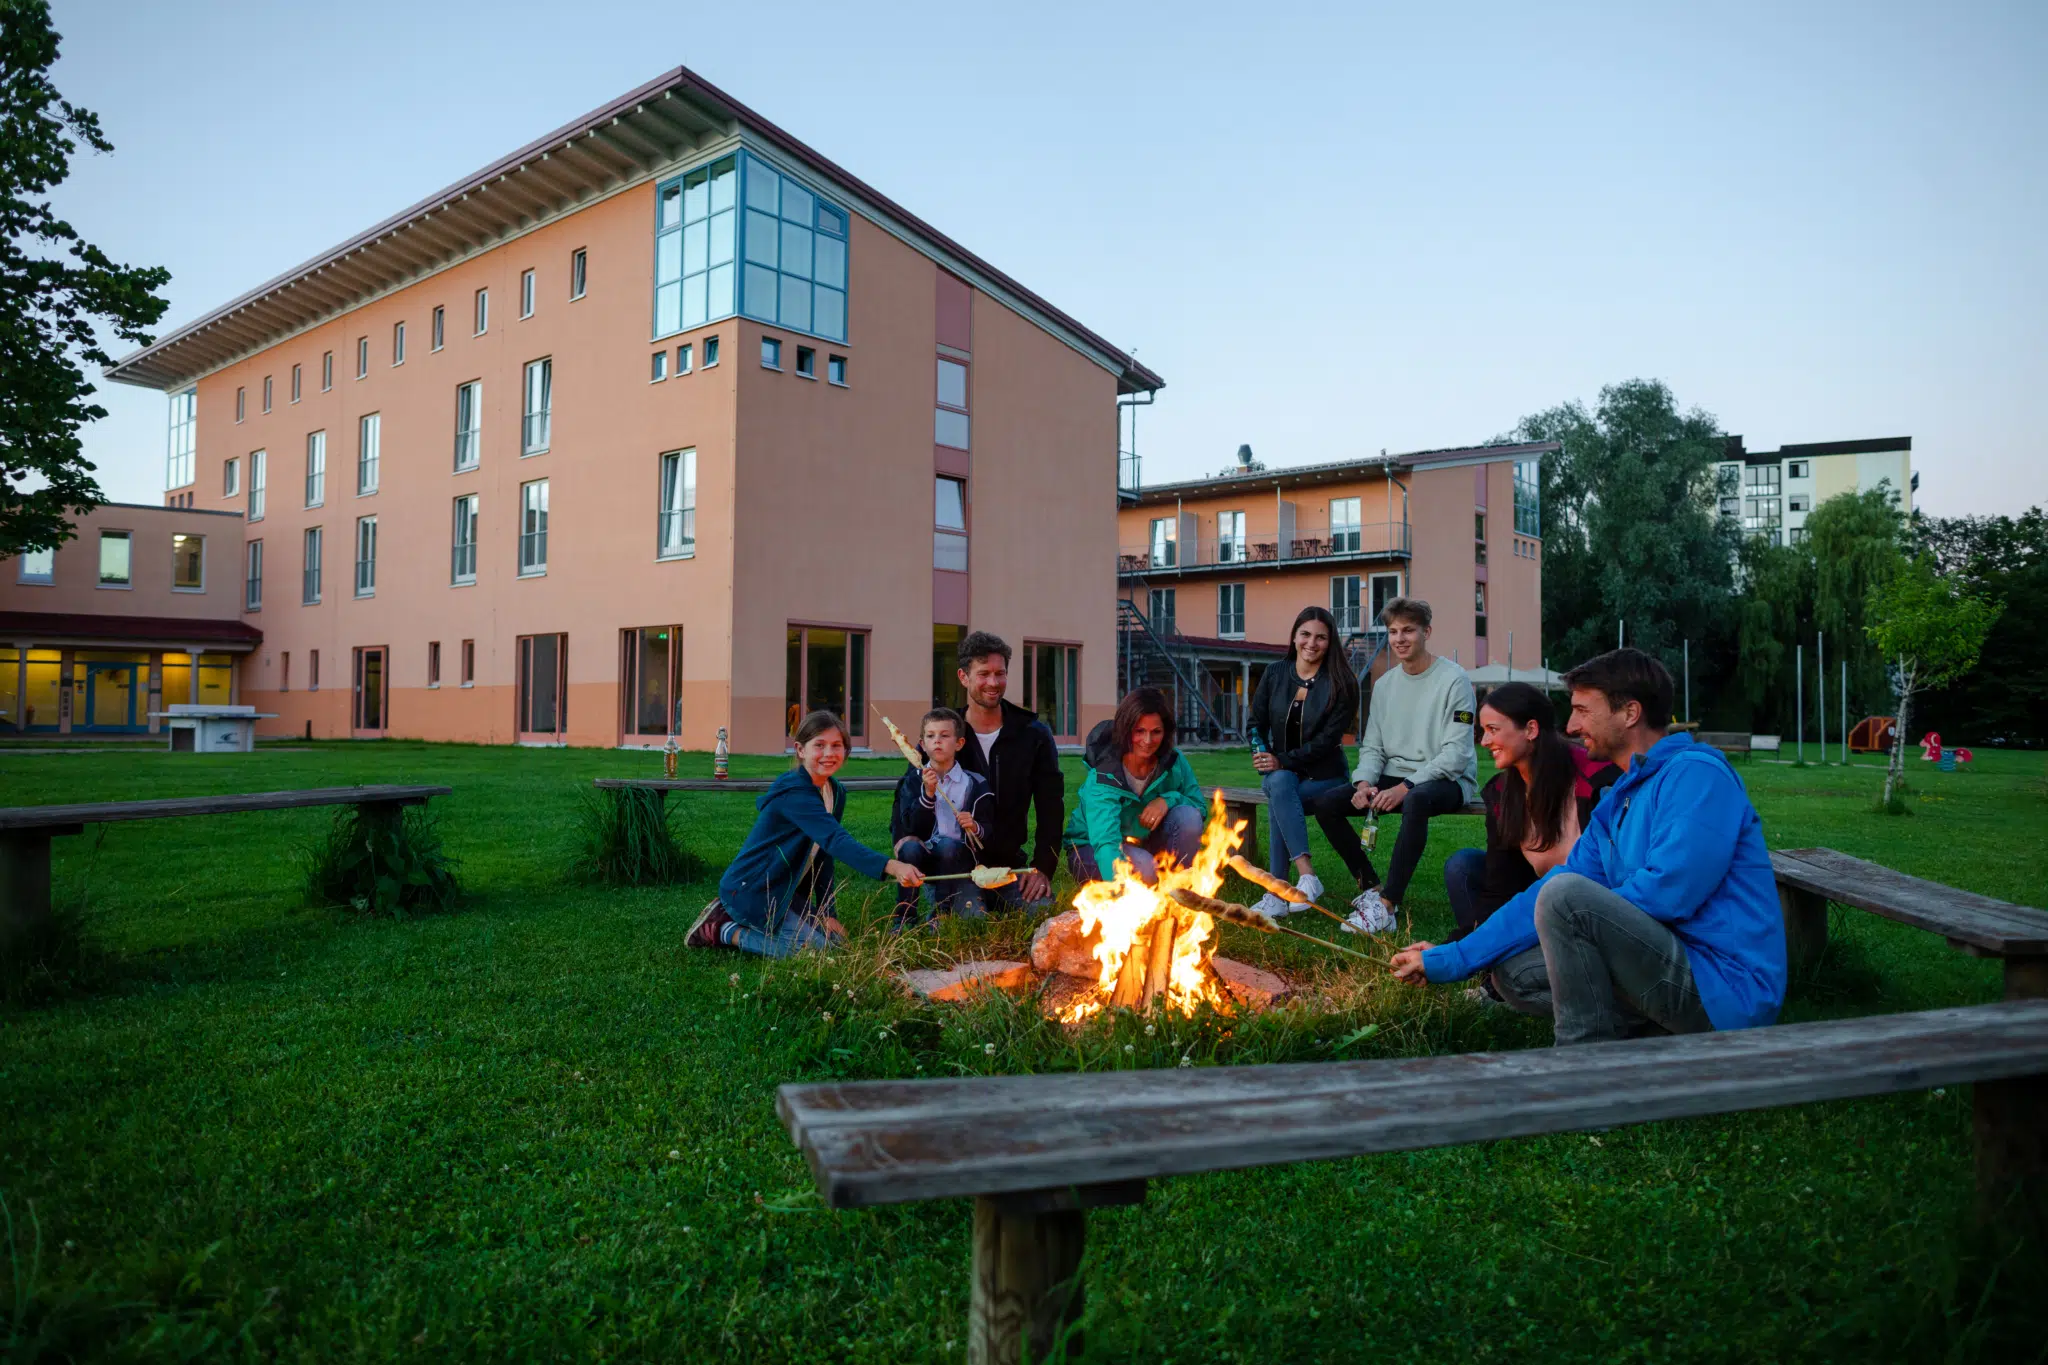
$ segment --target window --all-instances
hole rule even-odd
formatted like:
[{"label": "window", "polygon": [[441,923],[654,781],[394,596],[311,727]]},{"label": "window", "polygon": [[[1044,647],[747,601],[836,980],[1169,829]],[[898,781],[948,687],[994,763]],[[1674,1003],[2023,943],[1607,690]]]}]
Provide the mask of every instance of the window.
[{"label": "window", "polygon": [[1059,740],[1078,742],[1079,732],[1078,646],[1026,642],[1024,648],[1024,706],[1037,714]]},{"label": "window", "polygon": [[246,398],[246,389],[238,385],[235,396],[235,423],[241,423],[245,420]]},{"label": "window", "polygon": [[1483,564],[1487,563],[1487,539],[1486,514],[1484,510],[1476,510],[1475,515],[1475,564]]},{"label": "window", "polygon": [[652,354],[651,363],[650,382],[660,382],[666,379],[667,375],[668,351],[664,349]]},{"label": "window", "polygon": [[520,318],[529,318],[533,315],[535,299],[535,272],[531,269],[522,272],[520,284]]},{"label": "window", "polygon": [[1536,460],[1517,461],[1513,467],[1514,527],[1516,534],[1532,537],[1540,536],[1539,496],[1540,488],[1540,463]]},{"label": "window", "polygon": [[1477,638],[1487,637],[1487,583],[1481,582],[1475,584],[1475,593],[1474,602],[1475,618],[1474,633]]},{"label": "window", "polygon": [[833,355],[828,358],[828,382],[843,387],[847,382],[847,362],[844,356]]},{"label": "window", "polygon": [[1787,511],[1795,513],[1803,513],[1811,510],[1811,495],[1793,495],[1787,498]]},{"label": "window", "polygon": [[391,364],[395,367],[403,364],[405,359],[406,325],[403,321],[393,324],[392,357]]},{"label": "window", "polygon": [[266,510],[266,476],[267,454],[264,450],[252,451],[249,457],[250,464],[247,521],[262,521]]},{"label": "window", "polygon": [[223,497],[239,497],[240,489],[240,458],[229,458],[223,462]]},{"label": "window", "polygon": [[796,351],[796,372],[799,376],[816,379],[815,348],[799,346]]},{"label": "window", "polygon": [[1375,625],[1381,622],[1384,609],[1392,601],[1401,595],[1401,575],[1397,573],[1383,573],[1371,575],[1369,587],[1370,616],[1364,625]]},{"label": "window", "polygon": [[1244,511],[1228,511],[1217,514],[1218,535],[1217,546],[1217,564],[1243,563],[1247,557]]},{"label": "window", "polygon": [[1362,542],[1361,517],[1361,499],[1356,497],[1330,500],[1330,554],[1359,553]]},{"label": "window", "polygon": [[306,445],[305,490],[305,507],[310,508],[323,506],[326,446],[325,431],[308,433]]},{"label": "window", "polygon": [[1151,519],[1149,536],[1150,552],[1150,566],[1155,568],[1176,567],[1178,563],[1177,552],[1177,517]]},{"label": "window", "polygon": [[488,328],[489,302],[487,289],[480,289],[475,292],[473,303],[473,334],[478,335],[484,334]]},{"label": "window", "polygon": [[372,494],[378,491],[380,470],[381,414],[371,413],[363,416],[359,422],[358,495]]},{"label": "window", "polygon": [[558,737],[566,730],[566,635],[551,634],[519,637],[519,668],[517,693],[518,729],[522,735]]},{"label": "window", "polygon": [[658,539],[658,558],[687,557],[694,554],[694,509],[696,485],[696,453],[693,449],[667,453],[661,457]]},{"label": "window", "polygon": [[1798,544],[1802,542],[1806,533],[1806,528],[1802,527],[1798,527],[1790,529],[1789,536],[1790,543],[1794,544]]},{"label": "window", "polygon": [[521,521],[519,539],[519,572],[521,576],[545,575],[547,564],[548,482],[544,479],[521,484]]},{"label": "window", "polygon": [[376,583],[377,519],[374,515],[358,518],[357,525],[355,575],[354,593],[358,598],[374,595]]},{"label": "window", "polygon": [[369,365],[369,342],[366,335],[358,339],[357,345],[356,368],[356,377],[359,381],[367,377]]},{"label": "window", "polygon": [[522,436],[522,454],[527,455],[545,452],[550,447],[551,358],[528,362],[525,368],[525,403]]},{"label": "window", "polygon": [[269,415],[273,408],[273,376],[266,375],[263,380],[262,387],[262,412]]},{"label": "window", "polygon": [[935,541],[934,568],[965,573],[969,568],[966,514],[966,483],[963,479],[941,476],[935,479]]},{"label": "window", "polygon": [[196,388],[189,388],[171,395],[169,402],[169,423],[166,483],[167,489],[181,488],[194,482],[196,443]]},{"label": "window", "polygon": [[719,336],[713,335],[704,339],[704,367],[708,369],[719,364],[720,344]]},{"label": "window", "polygon": [[967,412],[968,400],[968,366],[953,359],[937,358],[935,444],[959,449],[970,449],[970,419]]},{"label": "window", "polygon": [[477,558],[479,494],[470,494],[453,499],[453,520],[451,542],[451,583],[457,585],[473,584],[476,580]]},{"label": "window", "polygon": [[474,380],[458,385],[455,436],[454,467],[458,472],[477,468],[480,461],[480,422],[481,418],[480,381]]},{"label": "window", "polygon": [[290,654],[288,650],[280,653],[280,691],[288,692],[290,688]]},{"label": "window", "polygon": [[1245,584],[1219,584],[1218,591],[1218,635],[1223,638],[1242,638],[1245,630]]},{"label": "window", "polygon": [[302,365],[295,364],[291,367],[290,376],[290,402],[295,404],[300,402],[302,397]]},{"label": "window", "polygon": [[54,579],[54,548],[24,550],[19,557],[18,581],[25,584],[51,584]]},{"label": "window", "polygon": [[570,275],[570,300],[576,300],[585,297],[587,286],[587,249],[579,248],[572,252]]},{"label": "window", "polygon": [[1356,634],[1364,628],[1361,605],[1361,578],[1356,575],[1331,577],[1330,609],[1340,635]]},{"label": "window", "polygon": [[1787,462],[1786,477],[1795,479],[1810,477],[1810,461],[1799,460]]},{"label": "window", "polygon": [[438,688],[440,684],[441,662],[440,645],[439,641],[430,641],[427,650],[427,684],[428,688]]},{"label": "window", "polygon": [[1168,635],[1177,635],[1177,590],[1172,588],[1156,588],[1149,590],[1147,618],[1152,630],[1157,634]]},{"label": "window", "polygon": [[847,216],[844,211],[817,198],[811,191],[750,154],[743,157],[745,212],[741,312],[756,320],[838,341],[846,340]]},{"label": "window", "polygon": [[1743,473],[1743,526],[1746,533],[1766,537],[1774,544],[1779,542],[1782,517],[1781,468],[1776,464],[1746,466]]},{"label": "window", "polygon": [[172,537],[173,563],[172,587],[176,591],[203,591],[205,537],[174,532]]},{"label": "window", "polygon": [[761,364],[763,368],[781,370],[781,358],[782,342],[777,338],[763,337],[761,341]]},{"label": "window", "polygon": [[[654,335],[660,337],[730,315],[735,311],[736,286],[734,257],[737,219],[738,157],[728,156],[658,186],[654,314]],[[713,363],[707,347],[706,364]]]},{"label": "window", "polygon": [[246,569],[245,584],[245,610],[253,612],[262,608],[263,541],[259,539],[248,542],[245,548]]},{"label": "window", "polygon": [[678,376],[690,373],[693,365],[693,346],[687,343],[677,346],[676,351],[675,371]]},{"label": "window", "polygon": [[461,642],[460,657],[461,685],[465,687],[473,686],[475,677],[475,648],[473,639],[466,639]]},{"label": "window", "polygon": [[791,736],[805,714],[818,709],[830,710],[846,721],[853,744],[863,744],[866,734],[868,633],[828,628],[790,626],[786,635],[786,717]]},{"label": "window", "polygon": [[318,604],[322,598],[323,531],[321,527],[311,527],[306,529],[303,536],[302,591],[302,605]]},{"label": "window", "polygon": [[621,632],[621,731],[626,736],[665,736],[679,729],[679,709],[681,702],[681,628],[674,625],[628,629]]},{"label": "window", "polygon": [[445,306],[438,305],[432,310],[430,328],[430,350],[437,351],[443,349],[445,342]]},{"label": "window", "polygon": [[331,391],[333,380],[333,351],[323,352],[322,367],[322,392]]}]

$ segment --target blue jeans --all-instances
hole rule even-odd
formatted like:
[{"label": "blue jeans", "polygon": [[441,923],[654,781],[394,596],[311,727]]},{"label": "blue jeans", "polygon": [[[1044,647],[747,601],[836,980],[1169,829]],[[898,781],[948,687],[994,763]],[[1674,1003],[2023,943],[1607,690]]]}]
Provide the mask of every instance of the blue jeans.
[{"label": "blue jeans", "polygon": [[[1307,812],[1337,792],[1349,793],[1353,786],[1346,777],[1305,780],[1291,770],[1279,769],[1263,775],[1261,786],[1268,799],[1270,833],[1269,872],[1285,880],[1292,880],[1291,859],[1309,854]],[[1343,834],[1349,836],[1349,844],[1358,847],[1357,834],[1342,816],[1332,820],[1319,812],[1318,820],[1343,856],[1344,852]],[[1332,834],[1332,826],[1344,833],[1340,835]]]},{"label": "blue jeans", "polygon": [[1511,898],[1493,892],[1486,880],[1486,853],[1484,849],[1469,848],[1453,852],[1446,861],[1444,876],[1446,891],[1456,926],[1455,938],[1461,938],[1470,933]]},{"label": "blue jeans", "polygon": [[[974,868],[974,854],[963,842],[950,838],[935,837],[928,841],[907,837],[896,846],[895,857],[929,875],[964,873]],[[957,913],[967,917],[981,917],[985,913],[977,887],[968,879],[932,884],[923,890],[929,894],[934,914]],[[922,922],[931,917],[919,915],[920,889],[898,887],[894,915],[898,924],[905,926]]]},{"label": "blue jeans", "polygon": [[[1141,843],[1125,842],[1119,854],[1131,863],[1135,874],[1149,886],[1157,881],[1156,855],[1170,852],[1182,866],[1191,862],[1199,848],[1206,817],[1202,810],[1186,806],[1176,806],[1169,809],[1157,828]],[[1093,849],[1082,843],[1069,844],[1069,866],[1078,883],[1104,880]]]},{"label": "blue jeans", "polygon": [[783,916],[775,929],[763,929],[735,920],[726,924],[720,932],[721,942],[740,951],[770,958],[786,958],[806,949],[824,950],[838,942],[817,919],[808,914],[789,913]]},{"label": "blue jeans", "polygon": [[1555,1043],[1559,1046],[1664,1033],[1678,1034],[1710,1031],[1712,1027],[1699,998],[1685,945],[1667,925],[1649,916],[1617,893],[1579,874],[1554,874],[1538,894],[1534,918],[1539,944],[1493,965],[1493,982],[1507,1003],[1521,1012],[1553,1018]]}]

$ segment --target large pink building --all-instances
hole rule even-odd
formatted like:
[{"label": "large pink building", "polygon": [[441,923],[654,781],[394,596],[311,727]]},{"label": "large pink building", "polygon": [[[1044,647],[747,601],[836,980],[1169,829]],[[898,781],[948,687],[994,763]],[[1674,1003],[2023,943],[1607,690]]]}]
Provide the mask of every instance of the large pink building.
[{"label": "large pink building", "polygon": [[167,392],[172,410],[167,503],[243,514],[242,619],[262,640],[241,662],[237,697],[277,716],[262,732],[587,744],[660,743],[674,726],[685,746],[708,748],[721,727],[741,751],[779,750],[793,714],[826,705],[871,735],[875,708],[908,724],[944,690],[953,645],[967,626],[1001,633],[1017,648],[1010,695],[1074,739],[1115,705],[1116,606],[1105,570],[1117,541],[1118,400],[1164,382],[1106,340],[686,69],[675,69],[119,361],[110,376]]}]

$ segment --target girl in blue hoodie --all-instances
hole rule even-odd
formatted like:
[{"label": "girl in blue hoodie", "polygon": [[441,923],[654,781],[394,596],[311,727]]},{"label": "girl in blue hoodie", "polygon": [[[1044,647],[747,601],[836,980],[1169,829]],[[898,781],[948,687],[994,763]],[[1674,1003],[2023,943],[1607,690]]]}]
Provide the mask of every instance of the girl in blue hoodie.
[{"label": "girl in blue hoodie", "polygon": [[832,775],[844,764],[848,745],[844,724],[834,713],[820,710],[805,717],[795,735],[798,767],[778,778],[757,800],[758,819],[720,881],[719,893],[694,923],[685,942],[692,947],[728,946],[766,957],[784,958],[808,947],[824,948],[845,936],[831,909],[837,859],[870,877],[890,877],[904,888],[919,888],[924,875],[915,867],[868,848],[845,831],[841,822],[847,790]]}]

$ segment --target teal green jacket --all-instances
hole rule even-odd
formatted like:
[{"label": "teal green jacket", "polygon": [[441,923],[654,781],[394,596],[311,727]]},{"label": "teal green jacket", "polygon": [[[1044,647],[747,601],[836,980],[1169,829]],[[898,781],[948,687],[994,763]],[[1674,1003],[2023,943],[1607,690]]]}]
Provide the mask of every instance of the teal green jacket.
[{"label": "teal green jacket", "polygon": [[1169,808],[1182,805],[1206,811],[1208,802],[1185,757],[1173,749],[1160,755],[1160,765],[1142,793],[1133,793],[1122,780],[1121,755],[1105,752],[1106,746],[1090,748],[1090,770],[1079,786],[1078,805],[1064,831],[1069,842],[1091,847],[1101,872],[1107,877],[1127,838],[1143,841],[1149,833],[1139,821],[1140,812],[1155,798],[1164,798]]}]

